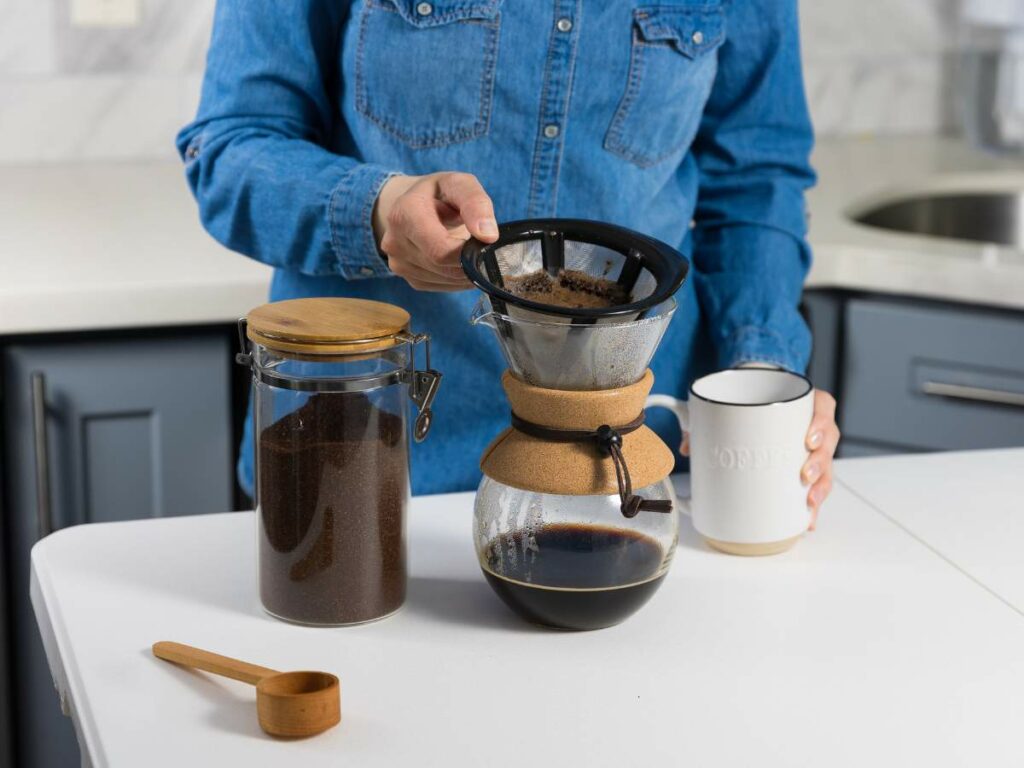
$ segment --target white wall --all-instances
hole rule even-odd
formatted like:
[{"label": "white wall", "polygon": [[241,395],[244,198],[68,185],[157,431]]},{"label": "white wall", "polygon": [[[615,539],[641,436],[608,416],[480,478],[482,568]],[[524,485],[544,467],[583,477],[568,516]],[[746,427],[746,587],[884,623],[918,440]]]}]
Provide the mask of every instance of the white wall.
[{"label": "white wall", "polygon": [[913,133],[934,132],[949,129],[956,109],[953,89],[956,0],[803,0],[800,5],[805,81],[818,135]]},{"label": "white wall", "polygon": [[[173,157],[173,136],[195,111],[214,0],[142,0],[142,25],[125,30],[73,28],[68,22],[72,0],[0,0],[0,164],[107,158],[115,159]],[[953,0],[805,0],[801,7],[808,93],[819,135],[931,132],[947,127],[950,105],[942,93],[949,76]]]},{"label": "white wall", "polygon": [[77,28],[69,24],[71,0],[0,0],[0,163],[55,161],[97,158],[125,159],[174,156],[173,138],[180,127],[193,115],[196,107],[213,9],[213,0],[142,0],[141,25],[129,29]]}]

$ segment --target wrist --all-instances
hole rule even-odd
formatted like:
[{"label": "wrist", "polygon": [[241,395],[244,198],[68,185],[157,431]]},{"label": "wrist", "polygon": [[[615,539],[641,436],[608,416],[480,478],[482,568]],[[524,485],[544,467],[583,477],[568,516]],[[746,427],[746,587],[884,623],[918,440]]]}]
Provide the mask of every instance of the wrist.
[{"label": "wrist", "polygon": [[396,201],[417,182],[418,177],[401,175],[395,175],[388,179],[381,188],[374,205],[372,216],[372,226],[375,239],[378,246],[386,229],[388,216]]}]

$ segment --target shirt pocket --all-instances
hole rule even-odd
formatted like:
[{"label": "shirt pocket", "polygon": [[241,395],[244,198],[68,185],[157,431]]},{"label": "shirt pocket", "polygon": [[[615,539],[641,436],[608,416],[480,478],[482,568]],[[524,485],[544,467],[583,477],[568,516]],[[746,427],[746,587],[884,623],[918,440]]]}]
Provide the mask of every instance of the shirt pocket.
[{"label": "shirt pocket", "polygon": [[606,149],[641,167],[648,167],[679,153],[690,145],[695,135],[717,71],[717,50],[725,38],[724,12],[719,5],[708,3],[694,6],[648,6],[635,9],[632,21],[632,47],[626,88],[606,135],[604,145]]},{"label": "shirt pocket", "polygon": [[357,112],[387,133],[412,148],[433,148],[483,137],[489,129],[498,46],[500,0],[367,0],[360,20],[355,67],[355,103]]}]

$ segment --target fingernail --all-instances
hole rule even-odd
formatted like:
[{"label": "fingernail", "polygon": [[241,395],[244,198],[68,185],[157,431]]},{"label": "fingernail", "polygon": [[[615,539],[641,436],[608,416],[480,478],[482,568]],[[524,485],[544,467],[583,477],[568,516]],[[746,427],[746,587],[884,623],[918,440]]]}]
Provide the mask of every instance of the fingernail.
[{"label": "fingernail", "polygon": [[810,447],[815,448],[820,445],[823,439],[823,435],[821,431],[816,431],[812,433],[809,439],[809,443]]},{"label": "fingernail", "polygon": [[814,489],[811,493],[811,497],[812,503],[815,508],[819,507],[822,501],[822,493],[821,489]]},{"label": "fingernail", "polygon": [[814,482],[820,474],[820,467],[816,461],[807,466],[804,473],[804,485],[808,485]]},{"label": "fingernail", "polygon": [[497,222],[493,219],[483,219],[478,222],[478,228],[481,233],[485,235],[494,235],[498,234]]}]

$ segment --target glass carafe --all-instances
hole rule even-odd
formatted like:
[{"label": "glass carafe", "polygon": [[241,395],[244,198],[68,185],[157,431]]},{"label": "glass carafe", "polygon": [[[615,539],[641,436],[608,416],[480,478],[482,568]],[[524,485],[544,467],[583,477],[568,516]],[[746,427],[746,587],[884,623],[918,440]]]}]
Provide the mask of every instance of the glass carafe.
[{"label": "glass carafe", "polygon": [[[559,495],[520,490],[485,476],[477,492],[474,517],[474,541],[480,567],[493,589],[509,607],[529,622],[562,629],[581,630],[597,629],[620,623],[642,607],[657,590],[670,567],[678,539],[678,513],[641,512],[631,519],[621,515],[619,495]],[[673,501],[676,496],[668,478],[638,490],[644,498]]]}]

